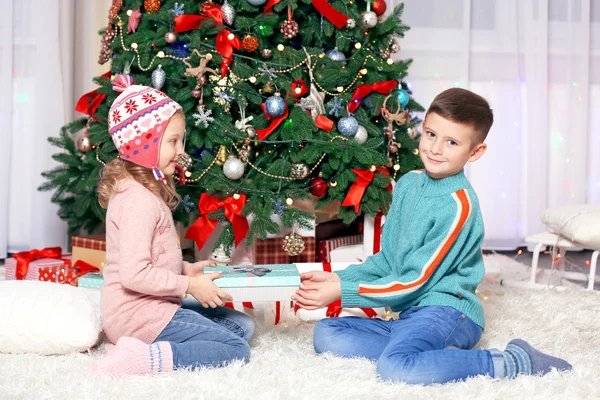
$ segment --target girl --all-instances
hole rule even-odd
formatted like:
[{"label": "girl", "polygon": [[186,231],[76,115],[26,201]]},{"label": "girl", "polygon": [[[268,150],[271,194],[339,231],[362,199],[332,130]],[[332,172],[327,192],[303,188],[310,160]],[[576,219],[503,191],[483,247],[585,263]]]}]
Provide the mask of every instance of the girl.
[{"label": "girl", "polygon": [[[102,327],[110,341],[117,344],[104,358],[94,363],[92,370],[116,376],[165,372],[188,366],[221,366],[235,359],[247,361],[249,357],[249,344],[255,328],[252,319],[243,313],[223,307],[224,302],[232,300],[231,296],[219,289],[212,281],[221,276],[217,273],[204,273],[205,266],[215,266],[211,261],[188,263],[183,260],[171,212],[180,201],[172,179],[178,159],[183,153],[185,122],[181,106],[161,92],[150,87],[134,85],[131,77],[118,75],[113,82],[113,89],[121,93],[111,106],[108,117],[109,131],[120,157],[108,163],[104,169],[98,189],[100,206],[107,208],[106,227],[107,250],[105,267],[103,272],[105,283],[101,293],[101,309]],[[201,303],[191,308],[182,308],[180,298],[189,293]]]}]

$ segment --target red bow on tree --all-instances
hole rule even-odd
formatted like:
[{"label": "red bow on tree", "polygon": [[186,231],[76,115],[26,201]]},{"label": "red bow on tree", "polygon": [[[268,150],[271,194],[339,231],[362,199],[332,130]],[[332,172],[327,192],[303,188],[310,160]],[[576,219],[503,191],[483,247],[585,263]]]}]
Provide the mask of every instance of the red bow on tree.
[{"label": "red bow on tree", "polygon": [[[330,4],[325,0],[312,0],[312,6],[316,9],[328,20],[335,26],[339,29],[345,26],[349,18],[349,17],[336,9]],[[272,8],[282,0],[268,0],[268,1],[263,12],[266,14],[272,12]]]},{"label": "red bow on tree", "polygon": [[394,88],[398,86],[398,80],[391,80],[387,81],[378,82],[373,84],[361,84],[354,90],[352,98],[348,105],[348,111],[352,113],[359,107],[362,100],[373,91],[377,92],[381,94],[389,94]]},{"label": "red bow on tree", "polygon": [[213,232],[219,221],[208,217],[209,214],[223,207],[225,216],[231,223],[234,231],[235,247],[245,238],[249,229],[248,221],[242,214],[242,210],[246,203],[246,197],[244,194],[229,197],[222,201],[213,196],[203,193],[200,198],[198,208],[200,216],[188,230],[185,236],[186,239],[192,239],[196,242],[198,249],[202,249],[205,243]]},{"label": "red bow on tree", "polygon": [[[98,90],[94,90],[81,96],[76,105],[75,108],[76,111],[90,116],[96,121],[100,120],[94,116],[95,113],[100,104],[106,99],[107,95],[98,93]],[[111,78],[111,71],[108,71],[102,75],[101,74],[101,78]]]},{"label": "red bow on tree", "polygon": [[[32,261],[41,259],[46,258],[52,258],[57,259],[61,257],[62,253],[61,247],[52,247],[50,248],[45,248],[41,250],[36,249],[28,251],[20,252],[13,255],[16,260],[16,269],[15,276],[18,281],[24,279],[28,272],[29,266]],[[67,262],[70,264],[70,260],[64,260]]]},{"label": "red bow on tree", "polygon": [[373,172],[371,169],[361,170],[353,168],[353,172],[357,175],[357,179],[354,182],[342,204],[342,206],[354,206],[355,212],[358,213],[360,208],[360,203],[366,189],[373,179],[376,171],[378,171],[389,176],[389,171],[383,167],[377,167]]}]

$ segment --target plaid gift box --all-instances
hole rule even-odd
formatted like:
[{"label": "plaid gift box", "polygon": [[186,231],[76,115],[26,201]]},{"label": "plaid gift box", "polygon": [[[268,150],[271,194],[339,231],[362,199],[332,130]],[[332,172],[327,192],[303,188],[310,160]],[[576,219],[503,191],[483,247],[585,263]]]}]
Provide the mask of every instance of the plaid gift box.
[{"label": "plaid gift box", "polygon": [[303,252],[296,256],[291,256],[283,250],[283,238],[271,238],[263,240],[259,239],[255,241],[253,249],[253,264],[291,264],[307,262],[314,262],[316,255],[316,241],[315,237],[302,237],[306,247]]},{"label": "plaid gift box", "polygon": [[345,236],[332,239],[322,240],[318,242],[317,251],[318,249],[318,261],[323,262],[331,262],[330,252],[335,249],[339,247],[350,245],[361,244],[363,243],[363,234],[357,234],[355,235]]},{"label": "plaid gift box", "polygon": [[71,241],[72,245],[72,259],[74,264],[78,261],[83,261],[98,268],[101,272],[106,260],[106,243],[104,235],[93,235],[88,237],[73,236]]}]

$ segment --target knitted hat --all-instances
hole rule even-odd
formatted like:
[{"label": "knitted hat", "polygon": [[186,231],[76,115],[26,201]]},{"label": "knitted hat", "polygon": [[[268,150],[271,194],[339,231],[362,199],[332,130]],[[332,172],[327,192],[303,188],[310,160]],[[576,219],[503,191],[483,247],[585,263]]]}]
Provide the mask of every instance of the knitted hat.
[{"label": "knitted hat", "polygon": [[152,168],[155,178],[160,181],[165,181],[164,174],[158,168],[161,140],[165,130],[172,116],[183,107],[160,91],[147,86],[133,85],[134,81],[132,77],[127,75],[117,75],[113,81],[113,90],[121,93],[115,100],[110,108],[108,118],[109,132],[118,151],[120,158],[148,168]]}]

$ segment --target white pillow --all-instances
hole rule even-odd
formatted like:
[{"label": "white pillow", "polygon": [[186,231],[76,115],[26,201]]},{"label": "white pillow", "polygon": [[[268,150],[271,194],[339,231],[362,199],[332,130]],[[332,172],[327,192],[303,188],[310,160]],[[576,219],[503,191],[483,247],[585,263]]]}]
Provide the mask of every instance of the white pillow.
[{"label": "white pillow", "polygon": [[600,204],[588,204],[586,205],[570,205],[546,210],[541,217],[542,221],[552,231],[561,235],[571,241],[579,243],[583,245],[588,249],[600,249]]},{"label": "white pillow", "polygon": [[71,286],[49,282],[31,281],[0,281],[0,352],[11,353],[36,353],[46,355],[86,351],[97,343],[101,332],[101,327],[98,291],[88,290]]}]

